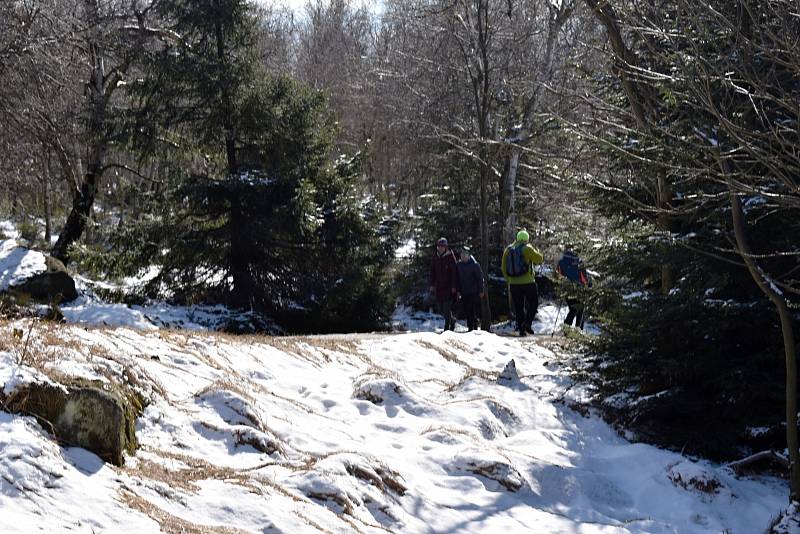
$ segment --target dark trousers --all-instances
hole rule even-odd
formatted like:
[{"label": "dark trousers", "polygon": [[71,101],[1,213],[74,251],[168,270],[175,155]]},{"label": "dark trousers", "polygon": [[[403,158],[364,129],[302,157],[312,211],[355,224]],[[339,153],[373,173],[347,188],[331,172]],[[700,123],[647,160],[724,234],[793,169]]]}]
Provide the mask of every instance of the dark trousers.
[{"label": "dark trousers", "polygon": [[575,322],[575,326],[583,329],[583,321],[584,307],[577,299],[571,298],[566,298],[569,310],[565,320],[565,325],[572,325],[573,319]]},{"label": "dark trousers", "polygon": [[462,295],[462,304],[465,318],[467,322],[468,328],[470,331],[474,330],[477,326],[476,318],[480,301],[478,294],[474,294],[470,295]]},{"label": "dark trousers", "polygon": [[510,285],[511,296],[514,304],[517,329],[521,332],[530,331],[532,323],[538,310],[538,292],[536,284],[526,284]]},{"label": "dark trousers", "polygon": [[445,319],[444,330],[453,330],[455,322],[453,317],[452,310],[452,306],[453,302],[452,299],[448,299],[444,300],[437,300],[437,312],[442,315],[443,315]]}]

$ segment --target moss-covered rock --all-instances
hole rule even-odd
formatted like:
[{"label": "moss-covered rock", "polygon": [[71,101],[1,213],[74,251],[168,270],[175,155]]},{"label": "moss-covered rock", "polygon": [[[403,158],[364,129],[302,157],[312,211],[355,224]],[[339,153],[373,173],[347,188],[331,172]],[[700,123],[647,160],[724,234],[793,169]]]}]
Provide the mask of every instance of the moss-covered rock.
[{"label": "moss-covered rock", "polygon": [[135,421],[143,409],[143,402],[140,396],[120,386],[84,381],[77,381],[65,386],[39,383],[29,384],[19,389],[5,401],[11,410],[33,416],[64,445],[84,447],[105,460],[121,467],[124,463],[123,451],[134,455],[137,444],[135,433]]}]

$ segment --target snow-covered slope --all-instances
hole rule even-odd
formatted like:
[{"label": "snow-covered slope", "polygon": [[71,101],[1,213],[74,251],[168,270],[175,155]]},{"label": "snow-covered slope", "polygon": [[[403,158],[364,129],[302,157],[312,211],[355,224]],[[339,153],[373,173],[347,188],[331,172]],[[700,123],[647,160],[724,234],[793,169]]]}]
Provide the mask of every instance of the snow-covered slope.
[{"label": "snow-covered slope", "polygon": [[[85,328],[17,323],[0,326],[0,378],[10,391],[18,383],[61,373],[124,381],[139,390],[151,402],[137,424],[141,448],[122,469],[106,465],[82,449],[57,447],[34,420],[0,412],[0,532],[159,532],[379,532],[696,533],[717,532],[750,533],[762,531],[786,502],[785,483],[772,479],[736,479],[724,469],[649,446],[626,442],[599,419],[581,415],[560,404],[570,382],[551,364],[556,355],[536,344],[482,332],[283,338],[237,338],[199,333]],[[10,333],[16,327],[31,333],[24,366],[18,366],[24,343]],[[511,358],[517,365],[499,380],[498,376]]]}]

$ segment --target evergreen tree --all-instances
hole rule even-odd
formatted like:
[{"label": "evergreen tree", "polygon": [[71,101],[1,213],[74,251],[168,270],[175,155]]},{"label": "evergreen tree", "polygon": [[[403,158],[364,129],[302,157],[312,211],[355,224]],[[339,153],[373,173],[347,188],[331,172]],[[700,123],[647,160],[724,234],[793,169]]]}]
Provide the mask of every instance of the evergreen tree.
[{"label": "evergreen tree", "polygon": [[[334,168],[328,157],[336,131],[323,94],[286,77],[269,74],[257,63],[253,11],[247,2],[217,0],[196,2],[170,1],[157,4],[163,19],[169,22],[170,41],[146,58],[148,76],[135,90],[141,102],[140,127],[151,133],[149,148],[154,154],[164,150],[158,143],[167,139],[171,163],[166,170],[165,187],[156,191],[140,221],[116,237],[126,252],[118,256],[118,264],[136,268],[156,263],[161,273],[148,283],[152,295],[166,290],[181,301],[214,301],[263,312],[297,330],[312,328],[307,319],[324,309],[344,315],[342,319],[360,317],[374,329],[385,314],[377,286],[371,299],[361,285],[369,287],[379,277],[382,264],[374,251],[382,245],[376,232],[358,212],[359,204],[347,166]],[[350,289],[337,297],[341,279]],[[317,319],[314,329],[326,329]]]},{"label": "evergreen tree", "polygon": [[[791,290],[795,283],[797,219],[790,203],[792,179],[780,179],[769,169],[772,161],[789,176],[798,165],[786,146],[797,144],[797,135],[780,131],[780,122],[797,115],[787,103],[797,99],[798,81],[788,73],[786,60],[773,40],[785,18],[772,14],[755,21],[742,11],[722,16],[726,9],[679,1],[656,7],[641,6],[619,15],[606,6],[597,12],[616,21],[629,46],[624,54],[629,67],[621,76],[623,83],[602,77],[594,95],[602,98],[602,129],[593,132],[597,150],[605,153],[611,172],[594,178],[591,183],[598,210],[616,222],[617,238],[608,248],[601,270],[626,297],[607,313],[606,335],[594,345],[605,362],[601,368],[611,392],[644,396],[629,420],[643,434],[680,449],[727,459],[740,453],[739,445],[764,446],[748,440],[746,426],[763,425],[779,430],[783,376],[779,319],[744,265],[753,256],[741,250],[731,223],[732,199],[742,199],[749,224],[747,228],[763,273],[775,273],[775,283]],[[734,189],[720,170],[720,152],[731,158],[736,168]],[[730,39],[738,25],[751,25],[752,36],[740,41]],[[780,447],[780,432],[774,432],[767,446]],[[726,135],[719,122],[734,125],[735,135]],[[760,110],[758,120],[742,120],[754,109]],[[644,103],[640,112],[630,111],[636,103]]]}]

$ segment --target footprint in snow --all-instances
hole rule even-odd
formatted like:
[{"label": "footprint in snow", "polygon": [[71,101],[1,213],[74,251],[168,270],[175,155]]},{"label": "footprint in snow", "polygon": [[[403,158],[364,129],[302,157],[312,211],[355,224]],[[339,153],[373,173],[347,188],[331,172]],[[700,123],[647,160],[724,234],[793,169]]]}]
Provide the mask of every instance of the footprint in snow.
[{"label": "footprint in snow", "polygon": [[365,401],[356,401],[356,407],[359,411],[360,415],[365,416],[370,412],[372,406],[375,406],[371,402]]}]

